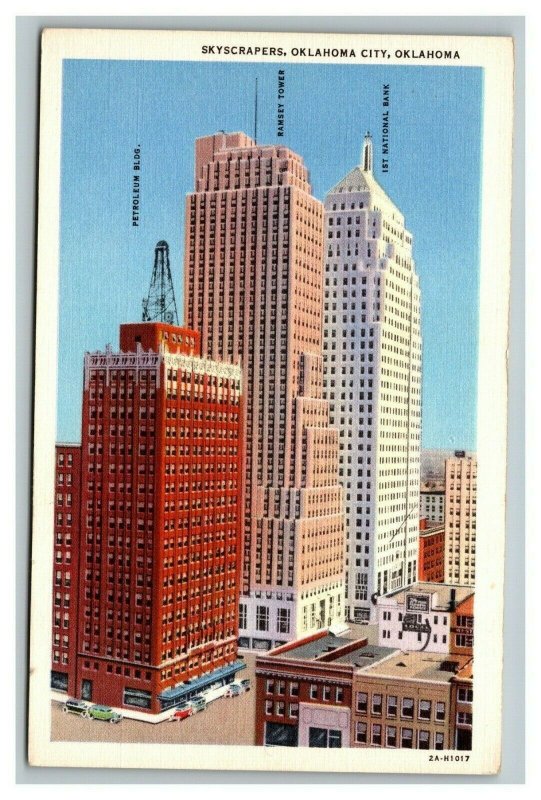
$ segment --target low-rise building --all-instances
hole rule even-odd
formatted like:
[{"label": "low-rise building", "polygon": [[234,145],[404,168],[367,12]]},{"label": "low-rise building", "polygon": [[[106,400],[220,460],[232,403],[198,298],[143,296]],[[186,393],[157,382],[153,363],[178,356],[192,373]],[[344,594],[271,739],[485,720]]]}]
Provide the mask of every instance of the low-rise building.
[{"label": "low-rise building", "polygon": [[473,659],[469,659],[457,672],[451,682],[451,715],[452,731],[451,748],[459,750],[472,750],[473,702]]},{"label": "low-rise building", "polygon": [[256,665],[256,744],[270,746],[337,748],[346,747],[380,747],[414,749],[453,749],[466,742],[464,731],[470,718],[462,708],[469,696],[464,691],[471,659],[468,655],[453,655],[425,651],[403,652],[395,648],[369,644],[367,638],[350,638],[324,631],[257,656]]},{"label": "low-rise building", "polygon": [[404,653],[395,651],[390,657],[355,672],[353,687],[355,703],[352,716],[353,724],[352,746],[442,750],[454,748],[453,739],[454,723],[452,699],[452,682],[457,672],[469,659],[460,655],[451,661],[446,655],[422,651]]},{"label": "low-rise building", "polygon": [[455,610],[451,615],[451,630],[450,653],[473,656],[474,632],[474,594],[472,593],[456,606]]},{"label": "low-rise building", "polygon": [[458,604],[462,604],[468,597],[472,597],[474,592],[473,587],[455,586],[445,584],[418,582],[409,587],[377,598],[378,640],[379,645],[408,651],[425,650],[426,652],[449,653],[451,644],[451,620]]}]

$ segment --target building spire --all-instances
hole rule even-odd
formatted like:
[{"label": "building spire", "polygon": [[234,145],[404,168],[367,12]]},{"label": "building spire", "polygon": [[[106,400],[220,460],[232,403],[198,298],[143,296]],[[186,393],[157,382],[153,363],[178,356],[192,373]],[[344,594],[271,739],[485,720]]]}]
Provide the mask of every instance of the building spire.
[{"label": "building spire", "polygon": [[373,149],[372,138],[369,131],[365,134],[363,146],[361,166],[362,171],[372,173],[373,167]]}]

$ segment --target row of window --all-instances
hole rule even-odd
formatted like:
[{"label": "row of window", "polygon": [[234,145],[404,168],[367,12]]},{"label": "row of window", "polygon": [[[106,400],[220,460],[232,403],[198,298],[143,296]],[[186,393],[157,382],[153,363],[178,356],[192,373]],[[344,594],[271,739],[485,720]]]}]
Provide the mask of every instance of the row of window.
[{"label": "row of window", "polygon": [[[415,709],[416,704],[414,698],[405,697],[400,700],[400,718],[405,719],[415,719],[440,722],[445,721],[445,702],[420,699],[417,704],[417,715]],[[357,713],[383,716],[384,710],[384,696],[380,693],[373,693],[369,704],[369,695],[365,692],[357,692],[356,703]],[[399,701],[398,696],[390,695],[386,697],[386,717],[395,719],[398,715]]]},{"label": "row of window", "polygon": [[385,747],[394,748],[399,747],[409,749],[427,749],[444,750],[444,732],[436,732],[431,736],[431,732],[427,730],[420,730],[416,732],[411,728],[392,726],[384,726],[378,723],[374,723],[369,727],[367,723],[357,721],[355,731],[355,741],[360,744],[368,744],[375,747]]}]

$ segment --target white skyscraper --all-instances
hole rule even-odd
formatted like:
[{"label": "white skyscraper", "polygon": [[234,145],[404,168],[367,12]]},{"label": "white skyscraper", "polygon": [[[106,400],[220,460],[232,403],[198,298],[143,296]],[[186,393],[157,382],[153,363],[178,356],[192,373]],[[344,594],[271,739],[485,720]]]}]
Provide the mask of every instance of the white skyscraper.
[{"label": "white skyscraper", "polygon": [[339,429],[340,453],[340,479],[344,488],[347,521],[346,578],[346,612],[352,621],[375,620],[374,594],[385,594],[416,581],[419,520],[421,409],[421,363],[420,290],[412,254],[412,236],[404,226],[404,217],[373,176],[373,149],[371,136],[366,134],[360,161],[325,197],[325,276],[324,321],[325,397],[330,401],[331,423]]}]

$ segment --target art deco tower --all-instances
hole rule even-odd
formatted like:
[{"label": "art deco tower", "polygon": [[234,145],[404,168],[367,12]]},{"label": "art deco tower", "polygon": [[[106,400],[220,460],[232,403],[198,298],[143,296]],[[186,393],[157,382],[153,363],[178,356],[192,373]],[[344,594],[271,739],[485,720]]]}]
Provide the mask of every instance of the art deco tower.
[{"label": "art deco tower", "polygon": [[195,165],[195,191],[187,196],[185,224],[185,322],[201,333],[202,351],[207,357],[228,362],[242,361],[246,440],[245,525],[239,643],[243,646],[264,649],[343,619],[344,516],[342,510],[342,491],[338,481],[338,433],[329,426],[329,405],[323,398],[322,346],[323,205],[312,196],[306,168],[300,156],[283,146],[260,146],[243,133],[220,133],[196,140]]},{"label": "art deco tower", "polygon": [[348,618],[358,621],[368,620],[375,605],[370,601],[374,593],[385,594],[417,580],[417,547],[419,520],[421,395],[420,289],[412,255],[412,236],[405,228],[403,216],[373,176],[373,144],[368,133],[363,144],[360,162],[325,197],[325,289],[324,326],[325,396],[331,404],[331,421],[340,431],[340,471],[347,516],[346,583],[346,609]]}]

